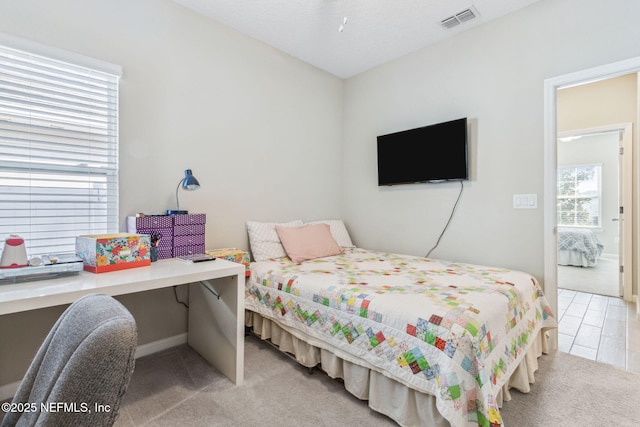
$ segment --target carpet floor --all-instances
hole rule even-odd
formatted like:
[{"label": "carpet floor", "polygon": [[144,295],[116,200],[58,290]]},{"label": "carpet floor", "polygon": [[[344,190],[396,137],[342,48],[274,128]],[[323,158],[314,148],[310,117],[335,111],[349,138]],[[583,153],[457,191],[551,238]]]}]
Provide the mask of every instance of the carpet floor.
[{"label": "carpet floor", "polygon": [[617,256],[611,255],[607,255],[599,259],[597,265],[593,267],[558,266],[557,281],[558,279],[558,288],[609,296],[620,297],[619,286],[619,262]]},{"label": "carpet floor", "polygon": [[[186,345],[177,347],[139,359],[122,407],[116,427],[143,426],[314,426],[396,426],[392,420],[369,409],[367,404],[346,392],[342,384],[316,369],[313,374],[274,348],[254,337],[247,337],[245,341],[245,380],[242,386],[235,386]],[[513,399],[501,409],[506,427],[561,426],[640,426],[640,376],[631,372],[564,353],[557,352],[539,358],[540,366],[530,393],[524,394],[512,390]]]},{"label": "carpet floor", "polygon": [[217,371],[196,352],[186,345],[180,346],[138,359],[115,426],[184,426],[280,426],[284,427],[319,426],[393,426],[398,425],[385,416],[372,411],[367,404],[348,393],[341,382],[331,379],[322,371],[314,369],[313,374],[283,353],[257,338],[249,335],[245,340],[245,377],[242,386],[236,386],[228,379]]},{"label": "carpet floor", "polygon": [[512,391],[513,399],[505,404],[501,411],[506,426],[530,427],[539,426],[581,427],[586,426],[612,426],[623,427],[640,426],[640,375],[614,366],[597,362],[562,352],[542,356],[539,360],[539,370],[535,373],[536,382],[531,385],[531,391],[527,394]]}]

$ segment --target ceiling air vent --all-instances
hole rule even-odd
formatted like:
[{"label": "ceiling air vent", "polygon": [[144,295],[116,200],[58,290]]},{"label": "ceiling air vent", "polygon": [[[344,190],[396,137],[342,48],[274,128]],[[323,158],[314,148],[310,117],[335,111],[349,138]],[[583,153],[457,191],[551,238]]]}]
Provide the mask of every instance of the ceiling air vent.
[{"label": "ceiling air vent", "polygon": [[449,29],[454,27],[460,23],[455,17],[456,16],[451,16],[441,21],[441,23],[445,28]]},{"label": "ceiling air vent", "polygon": [[448,29],[452,28],[462,23],[470,20],[476,17],[477,13],[473,9],[469,8],[459,12],[454,15],[441,20],[441,25]]}]

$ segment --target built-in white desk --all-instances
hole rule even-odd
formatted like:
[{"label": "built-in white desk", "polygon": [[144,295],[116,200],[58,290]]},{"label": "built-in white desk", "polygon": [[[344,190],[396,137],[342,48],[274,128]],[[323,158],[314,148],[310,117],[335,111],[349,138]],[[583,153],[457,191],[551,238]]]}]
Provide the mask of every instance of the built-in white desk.
[{"label": "built-in white desk", "polygon": [[239,386],[243,381],[244,367],[244,284],[245,266],[221,259],[205,262],[189,263],[175,259],[163,259],[148,266],[97,274],[85,272],[65,277],[14,284],[0,285],[0,315],[20,312],[71,303],[86,294],[99,293],[114,296],[139,292],[185,284],[189,284],[189,311],[188,344],[197,351],[217,369]]}]

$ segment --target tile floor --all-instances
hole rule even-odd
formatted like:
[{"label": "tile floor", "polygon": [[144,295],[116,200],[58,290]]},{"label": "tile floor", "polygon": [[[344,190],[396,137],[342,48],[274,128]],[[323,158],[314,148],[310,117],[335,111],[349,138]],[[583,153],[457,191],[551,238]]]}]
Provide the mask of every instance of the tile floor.
[{"label": "tile floor", "polygon": [[620,298],[592,294],[559,288],[558,294],[559,342],[559,350],[590,359],[609,364],[618,366],[624,369],[640,373],[640,322],[636,318],[636,309],[635,304],[626,302]]}]

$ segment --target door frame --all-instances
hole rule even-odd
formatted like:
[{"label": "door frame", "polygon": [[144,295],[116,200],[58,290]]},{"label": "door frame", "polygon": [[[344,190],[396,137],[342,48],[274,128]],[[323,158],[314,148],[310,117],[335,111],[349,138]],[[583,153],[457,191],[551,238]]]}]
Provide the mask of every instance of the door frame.
[{"label": "door frame", "polygon": [[580,135],[585,136],[603,133],[610,133],[617,132],[619,136],[616,149],[622,149],[624,153],[618,160],[618,176],[620,184],[618,198],[619,206],[624,206],[625,212],[617,217],[620,219],[618,228],[619,248],[619,265],[626,266],[623,271],[618,272],[618,293],[627,301],[633,301],[632,286],[632,276],[633,264],[632,245],[633,239],[624,236],[632,236],[633,230],[632,226],[633,212],[633,146],[632,142],[633,134],[633,123],[622,123],[618,124],[606,125],[589,128],[558,132],[558,138]]},{"label": "door frame", "polygon": [[[640,72],[640,56],[630,59],[550,78],[544,81],[544,227],[544,285],[545,293],[554,313],[558,313],[557,282],[557,226],[556,213],[557,183],[557,91],[560,89],[634,73]],[[557,348],[557,329],[551,329],[551,348]]]}]

